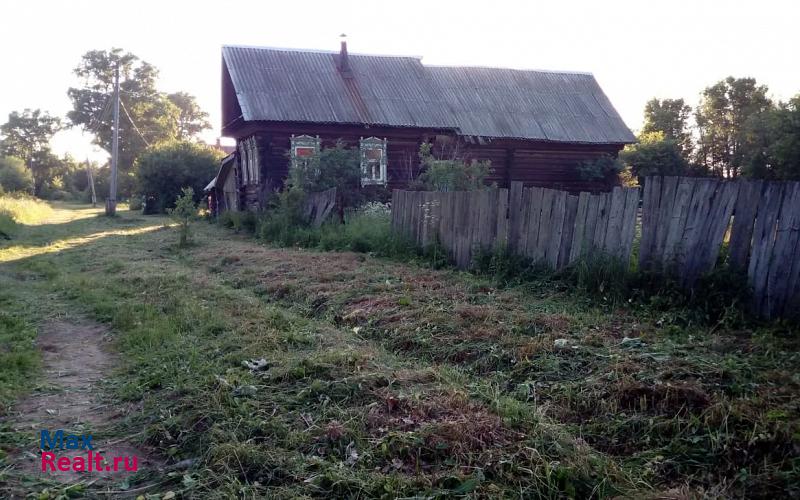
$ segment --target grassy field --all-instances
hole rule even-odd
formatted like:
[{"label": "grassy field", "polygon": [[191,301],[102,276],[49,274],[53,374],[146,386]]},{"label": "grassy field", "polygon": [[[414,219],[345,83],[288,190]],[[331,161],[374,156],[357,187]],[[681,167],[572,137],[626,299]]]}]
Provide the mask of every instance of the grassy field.
[{"label": "grassy field", "polygon": [[[81,314],[110,325],[123,365],[107,381],[125,414],[119,433],[134,436],[169,463],[191,460],[192,467],[158,475],[139,474],[125,486],[152,494],[170,492],[188,497],[352,498],[443,497],[509,498],[620,497],[653,498],[729,497],[780,498],[800,495],[800,364],[798,333],[787,324],[754,325],[739,329],[691,324],[680,311],[659,312],[581,295],[554,281],[503,288],[469,274],[392,262],[354,253],[329,253],[271,248],[212,224],[195,223],[195,246],[179,251],[177,229],[166,226],[164,219],[126,213],[110,220],[85,207],[58,205],[45,223],[22,226],[15,238],[0,245],[0,412],[36,382],[38,359],[33,342],[35,327],[49,314]],[[0,454],[0,483],[17,481]]]}]

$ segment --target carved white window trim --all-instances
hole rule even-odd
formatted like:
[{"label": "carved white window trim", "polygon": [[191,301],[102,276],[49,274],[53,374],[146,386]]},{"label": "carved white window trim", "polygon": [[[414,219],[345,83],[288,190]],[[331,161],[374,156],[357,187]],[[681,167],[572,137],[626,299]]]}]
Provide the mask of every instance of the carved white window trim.
[{"label": "carved white window trim", "polygon": [[[360,138],[360,151],[362,178],[361,181],[362,186],[371,185],[386,185],[387,181],[387,140],[374,137],[365,138]],[[374,151],[380,151],[380,158],[376,160],[374,157]]]},{"label": "carved white window trim", "polygon": [[298,166],[300,162],[305,160],[306,156],[298,155],[298,149],[313,149],[312,155],[320,153],[320,140],[319,136],[314,137],[307,135],[301,135],[299,136],[291,135],[291,150],[290,152],[292,167]]}]

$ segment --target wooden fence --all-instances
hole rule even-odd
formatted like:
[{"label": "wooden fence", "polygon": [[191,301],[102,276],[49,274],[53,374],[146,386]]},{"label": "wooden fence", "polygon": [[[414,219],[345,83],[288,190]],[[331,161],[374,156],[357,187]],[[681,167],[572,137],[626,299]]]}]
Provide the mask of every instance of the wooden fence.
[{"label": "wooden fence", "polygon": [[498,189],[468,192],[428,192],[394,191],[392,202],[392,227],[410,236],[422,247],[437,242],[447,250],[458,267],[467,269],[478,249],[489,250],[498,245],[559,270],[586,255],[601,253],[629,262],[638,226],[640,231],[639,269],[675,275],[685,287],[693,287],[697,279],[716,265],[725,236],[729,235],[729,265],[747,272],[753,290],[755,311],[766,317],[795,315],[800,307],[800,182],[769,183],[761,181],[728,181],[701,178],[653,177],[646,180],[641,202],[638,188],[616,188],[610,193],[573,195],[566,192],[540,188],[523,188],[521,183],[512,183],[511,189]]},{"label": "wooden fence", "polygon": [[647,179],[643,195],[639,269],[675,275],[687,287],[692,287],[700,276],[714,269],[726,234],[729,238],[727,263],[733,268],[746,271],[754,296],[753,309],[766,318],[797,315],[800,304],[800,182],[767,182],[756,180],[723,181],[716,179],[669,177]]},{"label": "wooden fence", "polygon": [[515,253],[527,256],[533,260],[545,262],[553,268],[559,269],[590,253],[601,252],[624,259],[629,259],[633,240],[639,196],[638,188],[616,188],[610,193],[594,195],[582,193],[578,196],[566,192],[542,188],[523,188],[521,183],[512,183],[511,190],[500,189],[464,192],[430,192],[394,191],[392,204],[392,224],[395,229],[412,236],[421,247],[437,242],[450,252],[455,263],[463,269],[469,266],[476,251],[502,246]]}]

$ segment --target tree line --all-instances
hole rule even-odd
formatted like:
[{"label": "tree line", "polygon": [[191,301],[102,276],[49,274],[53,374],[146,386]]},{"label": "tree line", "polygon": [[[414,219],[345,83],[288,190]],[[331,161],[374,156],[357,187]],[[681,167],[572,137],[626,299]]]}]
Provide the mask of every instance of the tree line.
[{"label": "tree line", "polygon": [[689,175],[734,178],[741,176],[774,180],[800,180],[800,94],[785,102],[769,99],[767,86],[758,84],[754,78],[739,78],[729,77],[704,89],[698,105],[694,110],[681,99],[651,99],[644,108],[644,124],[638,136],[638,142],[625,148],[619,158],[636,178],[651,175]]},{"label": "tree line", "polygon": [[[39,109],[10,112],[8,121],[0,126],[0,189],[26,191],[43,198],[72,198],[85,200],[89,193],[87,167],[93,170],[98,197],[107,195],[109,171],[108,165],[86,165],[67,155],[59,157],[52,152],[50,144],[54,135],[67,128],[77,128],[91,134],[95,145],[110,153],[113,133],[113,90],[115,68],[120,69],[119,166],[119,196],[123,199],[145,195],[168,197],[158,202],[162,205],[174,204],[174,196],[160,191],[165,183],[161,178],[153,186],[153,162],[169,176],[175,170],[181,170],[176,181],[195,188],[195,192],[202,193],[202,184],[213,177],[220,155],[217,151],[201,143],[198,134],[211,127],[207,113],[200,108],[194,96],[184,92],[166,93],[157,88],[158,69],[131,53],[116,48],[109,50],[93,50],[84,54],[74,71],[81,85],[66,90],[73,107],[65,117],[54,116]],[[193,170],[187,172],[184,164],[192,164]]]}]

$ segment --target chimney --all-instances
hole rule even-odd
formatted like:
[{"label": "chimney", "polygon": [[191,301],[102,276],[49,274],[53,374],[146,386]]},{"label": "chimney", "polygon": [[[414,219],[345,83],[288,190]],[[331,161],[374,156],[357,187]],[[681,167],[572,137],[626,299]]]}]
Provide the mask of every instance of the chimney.
[{"label": "chimney", "polygon": [[353,75],[350,67],[347,46],[346,34],[340,34],[341,42],[339,58],[339,69],[343,77],[347,78],[351,78]]}]

